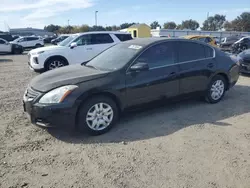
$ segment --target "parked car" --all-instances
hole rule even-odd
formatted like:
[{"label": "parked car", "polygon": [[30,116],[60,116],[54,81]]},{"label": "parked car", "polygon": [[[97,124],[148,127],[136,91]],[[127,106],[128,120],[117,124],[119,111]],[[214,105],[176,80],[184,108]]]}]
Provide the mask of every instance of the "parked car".
[{"label": "parked car", "polygon": [[226,37],[222,39],[220,46],[220,47],[222,50],[226,50],[230,51],[231,49],[232,44],[239,40],[241,37],[239,36],[229,36],[231,37]]},{"label": "parked car", "polygon": [[0,38],[5,40],[9,42],[10,41],[14,40],[11,34],[9,33],[0,33]]},{"label": "parked car", "polygon": [[23,49],[22,46],[21,46],[17,44],[12,44],[5,40],[0,38],[0,53],[8,53],[19,54],[23,53]]},{"label": "parked car", "polygon": [[240,72],[243,73],[249,74],[250,72],[250,49],[246,50],[240,53],[237,57],[240,64]]},{"label": "parked car", "polygon": [[44,43],[52,43],[50,42],[56,38],[58,37],[54,36],[46,36],[48,37],[44,37]]},{"label": "parked car", "polygon": [[51,40],[51,43],[55,45],[56,45],[69,37],[69,35],[62,35],[60,36],[55,39]]},{"label": "parked car", "polygon": [[52,46],[31,50],[28,54],[30,68],[34,69],[36,71],[45,71],[50,70],[64,66],[72,64],[80,64],[88,61],[106,49],[114,45],[123,41],[133,39],[129,33],[115,32],[104,32],[91,32],[76,34],[72,35],[56,46]]},{"label": "parked car", "polygon": [[250,48],[250,37],[244,37],[242,38],[236,42],[232,45],[232,49],[231,51],[236,54],[243,52],[245,50]]},{"label": "parked car", "polygon": [[27,37],[22,37],[18,38],[10,43],[17,44],[21,45],[24,48],[37,48],[42,47],[44,46],[44,42],[42,38],[40,37],[31,36]]},{"label": "parked car", "polygon": [[94,58],[86,64],[69,66],[54,70],[41,74],[33,79],[30,83],[24,95],[24,111],[30,114],[30,118],[31,122],[37,125],[45,127],[56,127],[71,126],[94,135],[98,135],[106,132],[115,124],[118,119],[121,112],[126,108],[164,98],[170,99],[177,96],[187,96],[187,94],[194,94],[203,96],[209,103],[217,103],[222,99],[226,91],[236,84],[239,77],[239,67],[234,59],[214,47],[198,41],[179,39],[149,38],[132,40],[120,43],[106,50]]},{"label": "parked car", "polygon": [[217,44],[213,37],[209,36],[197,35],[189,35],[185,36],[182,38],[194,40],[198,40],[202,42],[204,42],[212,46],[217,47]]}]

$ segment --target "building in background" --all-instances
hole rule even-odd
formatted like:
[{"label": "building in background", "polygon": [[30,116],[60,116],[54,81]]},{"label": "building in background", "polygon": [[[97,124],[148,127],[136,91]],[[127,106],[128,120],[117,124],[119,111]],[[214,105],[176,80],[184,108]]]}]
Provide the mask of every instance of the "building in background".
[{"label": "building in background", "polygon": [[27,36],[35,35],[36,36],[54,36],[55,34],[51,32],[46,31],[42,29],[28,28],[13,28],[15,29],[10,29],[9,31],[11,35]]},{"label": "building in background", "polygon": [[148,25],[144,24],[135,24],[133,25],[128,28],[127,27],[127,32],[131,33],[131,36],[134,38],[140,38],[151,37],[151,29]]}]

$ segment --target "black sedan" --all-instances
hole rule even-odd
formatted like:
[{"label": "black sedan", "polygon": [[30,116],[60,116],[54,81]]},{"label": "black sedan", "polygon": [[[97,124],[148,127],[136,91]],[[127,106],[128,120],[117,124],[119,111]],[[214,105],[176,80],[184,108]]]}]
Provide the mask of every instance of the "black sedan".
[{"label": "black sedan", "polygon": [[240,72],[243,73],[249,74],[250,72],[250,50],[246,50],[242,52],[237,56],[237,58],[240,64]]},{"label": "black sedan", "polygon": [[177,39],[149,38],[147,39],[137,39],[118,44],[106,50],[86,64],[69,66],[44,73],[34,78],[30,83],[24,95],[23,101],[24,109],[30,116],[31,122],[37,125],[45,127],[54,127],[71,126],[94,135],[98,135],[107,132],[116,122],[124,109],[140,104],[164,98],[170,99],[176,96],[183,96],[189,94],[194,94],[201,95],[210,103],[216,103],[220,101],[227,90],[237,83],[239,75],[239,67],[233,59],[223,52],[204,43],[197,41]]}]

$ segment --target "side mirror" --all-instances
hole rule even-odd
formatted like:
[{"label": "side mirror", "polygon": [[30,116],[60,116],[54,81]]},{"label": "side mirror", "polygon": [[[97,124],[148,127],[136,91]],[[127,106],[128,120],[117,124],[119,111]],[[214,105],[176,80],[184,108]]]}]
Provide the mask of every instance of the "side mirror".
[{"label": "side mirror", "polygon": [[70,48],[72,49],[76,47],[77,47],[77,43],[74,42],[70,44]]},{"label": "side mirror", "polygon": [[132,72],[136,72],[145,71],[149,70],[149,67],[147,63],[141,62],[139,62],[135,64],[130,67],[130,69]]}]

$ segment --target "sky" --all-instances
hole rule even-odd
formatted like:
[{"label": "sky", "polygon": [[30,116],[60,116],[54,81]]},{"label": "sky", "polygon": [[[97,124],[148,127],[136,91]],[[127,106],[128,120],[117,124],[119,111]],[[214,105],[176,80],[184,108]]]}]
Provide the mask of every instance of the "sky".
[{"label": "sky", "polygon": [[206,1],[202,0],[145,0],[1,0],[0,11],[0,30],[6,31],[7,25],[11,28],[23,28],[27,27],[40,28],[44,28],[45,25],[53,24],[60,25],[67,25],[69,20],[69,25],[80,25],[84,24],[93,25],[95,24],[95,11],[98,11],[97,16],[98,25],[119,25],[125,22],[136,22],[149,24],[154,21],[158,21],[161,25],[169,21],[173,21],[180,24],[182,20],[191,19],[197,20],[201,25],[207,16],[207,12],[211,16],[217,13],[225,15],[227,20],[232,20],[244,11],[250,12],[250,0],[240,0],[240,4],[233,0],[210,0]]}]

